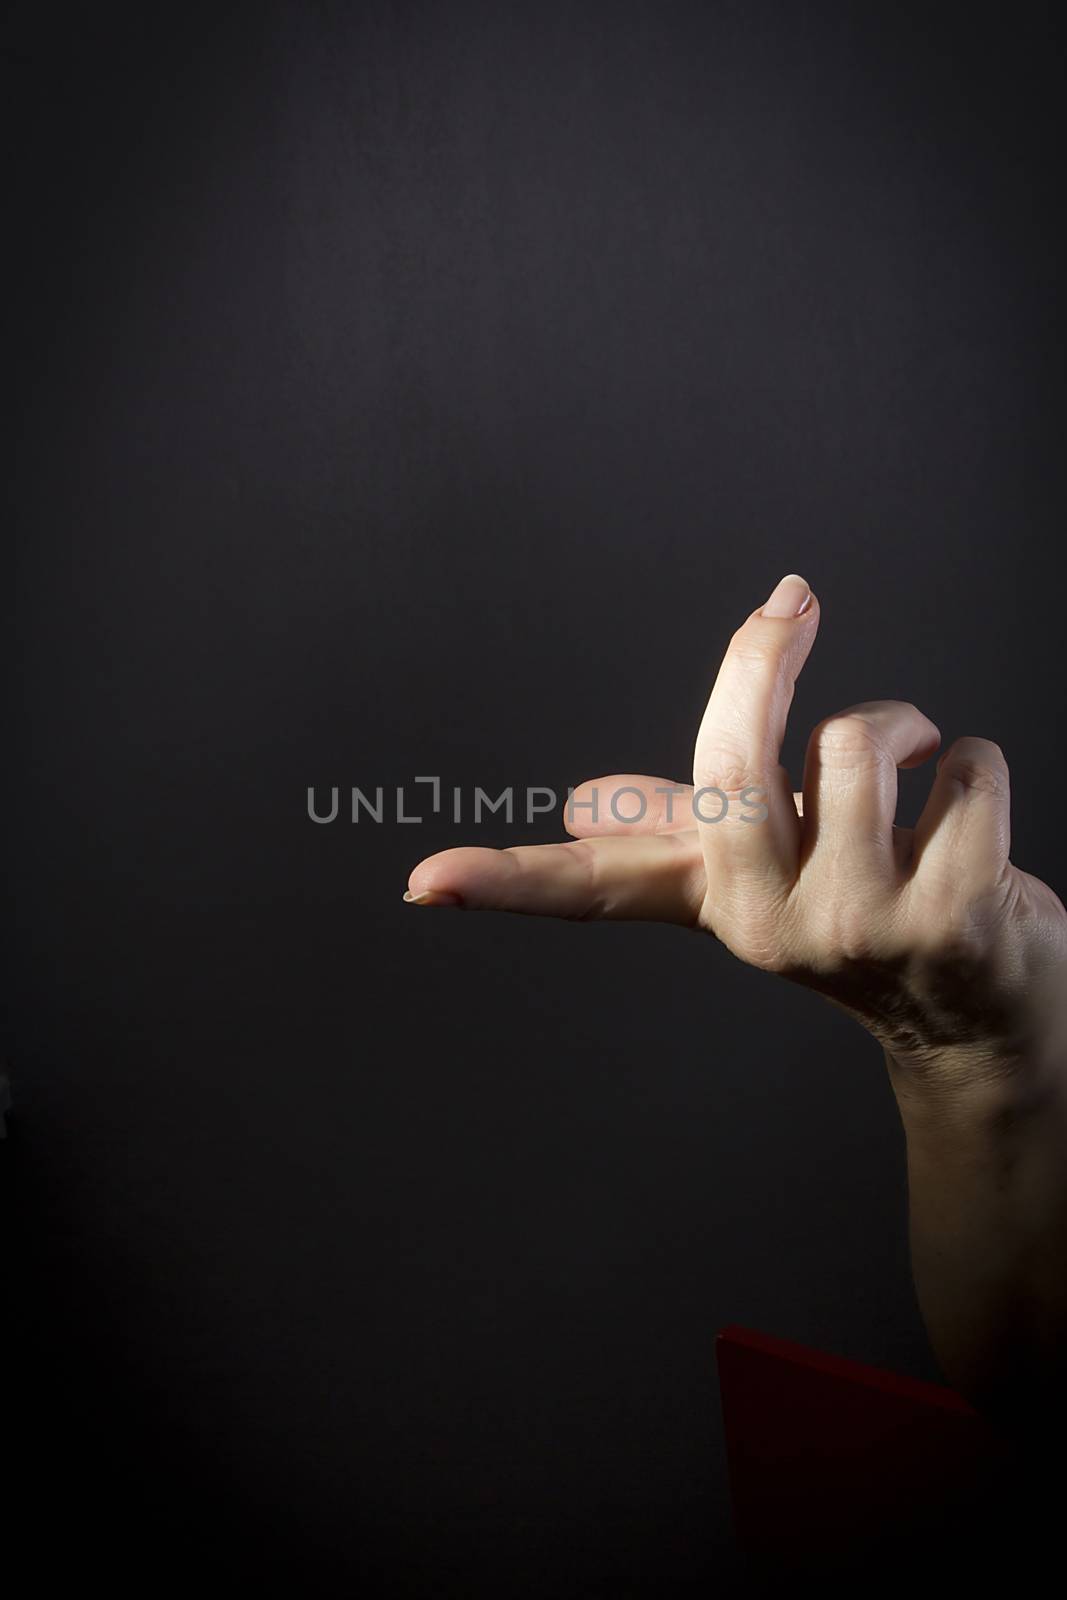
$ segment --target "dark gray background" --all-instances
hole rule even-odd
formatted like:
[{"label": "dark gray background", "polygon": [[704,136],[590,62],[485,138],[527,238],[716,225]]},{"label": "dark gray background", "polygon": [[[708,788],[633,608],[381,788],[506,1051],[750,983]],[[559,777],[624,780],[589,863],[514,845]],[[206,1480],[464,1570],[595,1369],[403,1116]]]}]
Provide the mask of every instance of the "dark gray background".
[{"label": "dark gray background", "polygon": [[[8,480],[19,547],[8,624],[15,727],[9,771],[8,1063],[17,1105],[0,1159],[6,1287],[4,1399],[11,1527],[45,1573],[107,1572],[113,1586],[284,1574],[306,1594],[362,1579],[367,1595],[662,1595],[705,1592],[732,1567],[713,1335],[731,1321],[934,1378],[908,1275],[902,1137],[876,1045],[832,1008],[675,929],[420,913],[400,901],[414,861],[452,843],[552,839],[560,827],[311,825],[307,785],[566,784],[616,769],[686,776],[696,724],[728,634],[787,569],[808,575],[823,603],[822,633],[795,700],[787,757],[796,771],[813,722],[859,698],[914,699],[944,731],[999,739],[1013,768],[1016,861],[1064,888],[1058,713],[1065,612],[1055,559],[1063,515],[1059,52],[1050,7],[780,4],[272,4],[249,9],[17,9],[4,34],[9,233],[8,341],[17,407]],[[914,816],[930,774],[908,775],[901,805]]]}]

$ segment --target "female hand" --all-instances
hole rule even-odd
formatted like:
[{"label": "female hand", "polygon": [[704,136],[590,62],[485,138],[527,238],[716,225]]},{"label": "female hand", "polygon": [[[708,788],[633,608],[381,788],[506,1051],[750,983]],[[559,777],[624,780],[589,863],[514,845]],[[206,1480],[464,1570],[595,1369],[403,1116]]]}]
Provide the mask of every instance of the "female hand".
[{"label": "female hand", "polygon": [[693,787],[646,776],[618,775],[584,782],[567,803],[565,824],[575,842],[551,845],[450,849],[421,861],[409,878],[409,898],[422,905],[455,905],[584,919],[621,918],[660,920],[711,933],[739,959],[817,989],[857,1017],[901,1065],[982,1075],[1000,1073],[1030,1053],[1035,1022],[1032,997],[1038,977],[1067,957],[1067,911],[1050,888],[1009,861],[1009,776],[1001,749],[982,737],[959,737],[941,757],[926,805],[914,830],[894,826],[898,770],[924,763],[940,745],[939,729],[915,706],[890,699],[851,705],[820,722],[809,738],[802,793],[794,794],[779,757],[795,683],[819,629],[819,605],[803,579],[790,574],[732,636],[696,737]]}]

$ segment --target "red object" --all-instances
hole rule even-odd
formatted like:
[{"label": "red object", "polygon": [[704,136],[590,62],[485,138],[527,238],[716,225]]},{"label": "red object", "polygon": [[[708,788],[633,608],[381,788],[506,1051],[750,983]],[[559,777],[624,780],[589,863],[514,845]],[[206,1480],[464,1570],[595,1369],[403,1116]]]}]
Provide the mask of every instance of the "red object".
[{"label": "red object", "polygon": [[901,1557],[941,1546],[975,1549],[974,1523],[1001,1502],[999,1489],[1008,1460],[1004,1446],[980,1416],[953,1390],[865,1365],[731,1325],[717,1335],[717,1356],[735,1529],[740,1544],[756,1566],[780,1573],[826,1571],[853,1561]]}]

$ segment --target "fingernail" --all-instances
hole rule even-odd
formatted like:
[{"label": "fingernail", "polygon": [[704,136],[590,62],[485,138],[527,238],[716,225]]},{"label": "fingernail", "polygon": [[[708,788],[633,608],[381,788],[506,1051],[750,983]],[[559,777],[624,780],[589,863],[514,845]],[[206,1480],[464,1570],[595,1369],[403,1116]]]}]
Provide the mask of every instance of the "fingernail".
[{"label": "fingernail", "polygon": [[462,905],[460,897],[449,892],[429,890],[416,894],[406,891],[402,897],[405,902],[417,905],[450,907]]},{"label": "fingernail", "polygon": [[789,574],[782,578],[775,588],[762,609],[763,617],[792,618],[799,616],[808,608],[811,598],[811,591],[805,579],[797,574]]}]

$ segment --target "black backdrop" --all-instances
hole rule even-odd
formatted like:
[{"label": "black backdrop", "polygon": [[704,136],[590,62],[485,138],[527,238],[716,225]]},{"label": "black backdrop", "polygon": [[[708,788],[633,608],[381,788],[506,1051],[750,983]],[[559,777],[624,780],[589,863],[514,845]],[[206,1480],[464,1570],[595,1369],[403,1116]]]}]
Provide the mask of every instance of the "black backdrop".
[{"label": "black backdrop", "polygon": [[[934,1378],[908,1276],[902,1138],[876,1046],[833,1009],[676,930],[414,912],[400,900],[413,862],[447,844],[557,838],[558,821],[314,826],[305,814],[308,785],[555,786],[616,769],[686,775],[695,726],[727,635],[787,569],[807,574],[824,605],[822,634],[797,694],[787,756],[796,765],[813,721],[859,698],[914,699],[944,730],[999,739],[1013,767],[1016,861],[1064,888],[1058,713],[1064,601],[1054,562],[1063,513],[1059,50],[1050,7],[804,4],[267,4],[250,8],[15,8],[4,28],[12,526],[19,537],[10,600],[8,1059],[16,1106],[0,1156],[5,1261],[3,1450],[10,1537],[52,1575],[102,1574],[120,1593],[220,1575],[386,1595],[660,1595],[710,1591],[732,1568],[712,1338],[729,1320]],[[906,775],[901,805],[915,814],[929,774]]]}]

